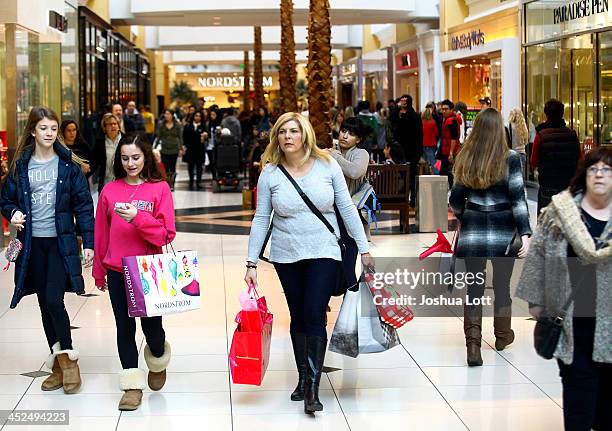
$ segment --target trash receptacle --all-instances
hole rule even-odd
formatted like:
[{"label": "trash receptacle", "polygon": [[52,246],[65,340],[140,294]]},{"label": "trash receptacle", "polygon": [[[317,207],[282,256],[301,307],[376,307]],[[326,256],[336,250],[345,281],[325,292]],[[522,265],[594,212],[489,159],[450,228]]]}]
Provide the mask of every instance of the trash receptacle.
[{"label": "trash receptacle", "polygon": [[422,175],[417,177],[417,196],[416,219],[416,227],[419,232],[435,232],[438,228],[443,232],[447,232],[448,228],[448,180],[447,176],[431,175]]}]

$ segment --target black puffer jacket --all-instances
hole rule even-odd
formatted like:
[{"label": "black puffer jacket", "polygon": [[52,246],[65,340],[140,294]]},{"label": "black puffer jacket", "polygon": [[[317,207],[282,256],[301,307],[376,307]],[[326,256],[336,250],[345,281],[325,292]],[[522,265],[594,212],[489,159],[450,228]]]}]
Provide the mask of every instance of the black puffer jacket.
[{"label": "black puffer jacket", "polygon": [[[72,154],[70,150],[56,142],[54,149],[59,158],[56,195],[55,218],[59,249],[64,261],[63,268],[54,269],[68,273],[68,283],[65,289],[81,295],[85,293],[81,264],[75,231],[75,217],[79,226],[84,248],[94,249],[94,228],[93,203],[87,181],[79,166],[71,161]],[[15,289],[10,308],[15,308],[23,296],[35,293],[34,286],[25,283],[31,253],[32,239],[32,230],[30,188],[28,173],[28,166],[33,152],[27,150],[16,163],[16,174],[9,174],[0,194],[0,207],[3,216],[10,221],[14,212],[20,210],[26,217],[26,227],[18,233],[18,238],[24,246],[15,264]]]}]

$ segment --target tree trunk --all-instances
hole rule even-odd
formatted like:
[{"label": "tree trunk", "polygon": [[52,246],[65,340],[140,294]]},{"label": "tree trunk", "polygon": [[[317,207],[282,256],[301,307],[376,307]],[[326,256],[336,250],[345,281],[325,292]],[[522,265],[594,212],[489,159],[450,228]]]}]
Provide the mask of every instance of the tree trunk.
[{"label": "tree trunk", "polygon": [[244,81],[243,110],[246,112],[250,112],[251,109],[250,104],[250,74],[249,55],[249,51],[245,49],[244,54],[244,64],[243,75]]},{"label": "tree trunk", "polygon": [[308,91],[309,119],[315,131],[318,145],[322,147],[331,147],[332,142],[331,131],[331,109],[333,105],[332,84],[331,45],[331,27],[329,11],[330,7],[329,0],[310,0],[310,5],[308,31]]},{"label": "tree trunk", "polygon": [[255,101],[255,110],[265,106],[263,83],[263,75],[262,52],[262,44],[261,27],[257,25],[254,29],[254,79]]},{"label": "tree trunk", "polygon": [[280,70],[279,74],[280,82],[281,107],[284,112],[293,112],[297,111],[297,99],[296,88],[297,74],[295,56],[295,47],[293,21],[293,0],[281,0],[281,40],[280,63]]}]

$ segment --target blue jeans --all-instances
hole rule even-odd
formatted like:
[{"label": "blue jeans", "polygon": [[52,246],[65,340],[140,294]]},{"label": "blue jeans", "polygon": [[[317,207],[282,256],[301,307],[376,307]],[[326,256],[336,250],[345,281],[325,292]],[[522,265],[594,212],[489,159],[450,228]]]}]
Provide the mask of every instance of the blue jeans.
[{"label": "blue jeans", "polygon": [[435,168],[436,161],[437,161],[435,157],[436,147],[423,147],[423,158],[431,165],[433,173],[437,176],[439,174],[439,170]]}]

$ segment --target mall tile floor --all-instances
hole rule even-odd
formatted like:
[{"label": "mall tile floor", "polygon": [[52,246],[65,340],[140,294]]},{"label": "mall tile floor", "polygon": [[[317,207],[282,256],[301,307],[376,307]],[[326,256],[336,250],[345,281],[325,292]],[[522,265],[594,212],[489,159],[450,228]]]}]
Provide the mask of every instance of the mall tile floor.
[{"label": "mall tile floor", "polygon": [[[465,365],[465,351],[461,318],[454,317],[417,317],[399,331],[402,345],[384,353],[359,356],[356,360],[328,352],[325,364],[338,370],[323,375],[320,394],[325,410],[313,417],[304,415],[302,403],[290,401],[289,396],[297,379],[288,331],[289,316],[279,283],[272,267],[266,264],[259,266],[260,284],[274,315],[274,322],[270,364],[261,388],[231,384],[227,357],[239,305],[238,296],[243,289],[244,262],[248,236],[179,233],[175,243],[179,249],[197,249],[200,255],[203,304],[200,310],[164,318],[167,339],[172,345],[173,357],[169,366],[167,384],[161,392],[146,390],[141,408],[134,412],[118,412],[117,407],[120,396],[117,374],[120,370],[115,341],[114,322],[108,294],[96,291],[91,277],[86,277],[88,296],[66,295],[66,305],[72,321],[74,345],[81,353],[82,391],[75,395],[65,395],[60,391],[44,393],[39,389],[42,378],[26,377],[20,374],[45,369],[43,364],[48,352],[34,296],[26,297],[15,310],[8,310],[12,288],[12,272],[0,272],[0,410],[25,409],[69,409],[70,427],[48,426],[53,430],[184,430],[188,429],[227,430],[354,430],[397,429],[426,431],[487,430],[553,431],[562,429],[561,387],[556,362],[540,359],[532,349],[533,321],[527,320],[525,304],[516,299],[515,309],[522,307],[521,317],[512,319],[517,338],[514,344],[503,352],[495,352],[491,317],[484,321],[483,367],[469,368]],[[434,240],[432,234],[373,236],[372,253],[379,256],[415,256]],[[241,205],[240,193],[189,192],[180,190],[174,193],[177,208],[230,205]],[[330,334],[340,306],[340,299],[334,298],[328,328]],[[141,366],[146,370],[142,354],[144,340],[139,329],[137,339],[141,354]],[[27,430],[27,426],[3,426],[2,430]],[[34,431],[48,428],[34,425]],[[531,202],[532,217],[535,205]]]}]

